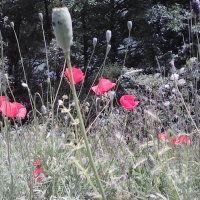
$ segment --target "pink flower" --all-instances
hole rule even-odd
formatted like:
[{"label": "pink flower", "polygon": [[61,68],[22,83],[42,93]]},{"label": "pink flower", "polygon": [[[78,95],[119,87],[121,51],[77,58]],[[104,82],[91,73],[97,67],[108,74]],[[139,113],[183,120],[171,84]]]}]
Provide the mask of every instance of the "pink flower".
[{"label": "pink flower", "polygon": [[135,101],[135,98],[131,95],[123,95],[120,99],[120,104],[127,110],[131,110],[140,103],[138,102],[140,101]]},{"label": "pink flower", "polygon": [[91,88],[95,93],[97,95],[101,95],[106,96],[104,93],[108,91],[114,87],[115,87],[116,83],[112,83],[110,80],[102,78],[101,80],[100,78],[99,84],[94,86]]},{"label": "pink flower", "polygon": [[33,170],[33,174],[37,175],[43,172],[43,169],[39,167],[38,167]]},{"label": "pink flower", "polygon": [[4,101],[1,103],[0,109],[4,115],[10,118],[16,117],[17,118],[25,118],[27,111],[27,109],[21,104],[16,102],[12,102]]},{"label": "pink flower", "polygon": [[1,113],[1,108],[2,102],[7,101],[8,101],[8,97],[4,96],[0,96],[0,111]]},{"label": "pink flower", "polygon": [[35,164],[36,164],[37,167],[41,165],[41,160],[39,159],[37,159]]},{"label": "pink flower", "polygon": [[33,181],[34,182],[38,182],[42,181],[44,176],[47,177],[48,176],[44,170],[40,167],[41,163],[41,160],[39,159],[37,159],[35,163],[36,164],[36,168],[34,169],[32,173],[33,173],[34,176]]},{"label": "pink flower", "polygon": [[184,143],[191,144],[191,141],[188,136],[184,135],[185,136],[179,136],[175,138],[172,139],[172,144],[177,145],[182,144],[180,143]]},{"label": "pink flower", "polygon": [[8,97],[6,96],[0,96],[0,107],[3,101],[8,101]]},{"label": "pink flower", "polygon": [[166,140],[168,137],[169,136],[165,133],[159,133],[158,136],[159,139],[162,140]]},{"label": "pink flower", "polygon": [[108,91],[114,87],[115,87],[116,83],[112,83],[110,80],[102,78],[103,79],[100,79],[98,86],[100,91],[103,93]]},{"label": "pink flower", "polygon": [[97,95],[104,95],[100,90],[98,85],[96,85],[91,88],[95,93]]},{"label": "pink flower", "polygon": [[41,182],[42,181],[42,177],[41,176],[37,176],[35,179],[35,182]]},{"label": "pink flower", "polygon": [[[78,68],[72,67],[72,72],[74,83],[75,84],[76,84],[83,80],[85,76],[84,76],[83,72],[79,69]],[[69,70],[70,69],[66,68],[65,75],[68,79],[70,82],[70,75]]]}]

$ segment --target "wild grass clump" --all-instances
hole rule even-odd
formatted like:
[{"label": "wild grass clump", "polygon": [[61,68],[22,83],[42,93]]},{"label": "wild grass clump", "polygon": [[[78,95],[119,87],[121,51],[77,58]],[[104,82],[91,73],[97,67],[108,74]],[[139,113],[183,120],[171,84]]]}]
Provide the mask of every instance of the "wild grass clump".
[{"label": "wild grass clump", "polygon": [[[120,200],[125,199],[178,199],[188,199],[195,200],[200,198],[200,192],[199,173],[200,169],[199,116],[200,99],[199,94],[199,74],[193,71],[197,66],[187,62],[187,66],[178,70],[166,77],[160,73],[152,75],[144,75],[141,69],[126,69],[123,63],[122,69],[116,64],[112,65],[106,63],[108,53],[109,37],[109,33],[107,40],[105,59],[96,76],[92,76],[92,83],[86,94],[82,95],[85,81],[83,74],[72,74],[69,52],[66,53],[66,61],[64,65],[58,86],[54,89],[49,75],[47,81],[47,87],[33,95],[29,88],[28,81],[22,85],[28,90],[26,94],[29,98],[32,109],[27,115],[29,119],[26,124],[22,124],[21,118],[8,117],[5,109],[0,105],[2,117],[1,121],[0,146],[0,195],[1,199],[100,199]],[[8,89],[2,89],[1,96],[6,96],[9,90],[9,82],[6,78]],[[70,74],[64,77],[66,62]],[[129,20],[128,24],[129,38],[132,25]],[[59,89],[63,85],[69,88],[65,91]],[[125,94],[134,98],[121,99]],[[97,85],[96,90],[91,88]],[[126,54],[123,62],[126,62]],[[48,52],[47,55],[47,66],[48,64]]]}]

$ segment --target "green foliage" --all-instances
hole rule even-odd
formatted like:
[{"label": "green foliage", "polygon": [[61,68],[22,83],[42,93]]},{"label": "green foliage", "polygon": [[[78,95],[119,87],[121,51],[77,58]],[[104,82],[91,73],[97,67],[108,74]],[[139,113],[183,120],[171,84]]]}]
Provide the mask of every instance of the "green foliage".
[{"label": "green foliage", "polygon": [[149,25],[156,24],[156,26],[161,27],[161,34],[164,33],[169,30],[176,32],[179,32],[183,30],[188,27],[188,22],[187,20],[191,18],[190,12],[188,10],[181,8],[182,7],[178,4],[176,4],[171,7],[170,8],[165,6],[161,5],[158,4],[149,9],[146,15],[146,16],[149,20],[148,21]]},{"label": "green foliage", "polygon": [[[200,190],[199,177],[200,148],[199,143],[200,123],[199,119],[200,105],[199,96],[200,84],[199,65],[198,58],[191,58],[184,62],[185,68],[175,70],[179,75],[179,79],[175,81],[170,76],[165,76],[160,73],[148,75],[141,71],[133,71],[138,65],[142,69],[155,68],[154,57],[161,55],[172,50],[176,54],[181,44],[182,36],[187,28],[188,11],[173,3],[155,5],[152,1],[147,2],[141,1],[137,2],[127,1],[84,1],[70,1],[74,22],[74,34],[75,44],[72,50],[72,63],[87,71],[85,82],[76,85],[81,109],[85,122],[85,128],[96,167],[107,198],[111,200],[132,199],[171,199],[175,200],[186,199],[199,199]],[[50,38],[48,49],[43,50],[42,33],[39,38],[33,31],[33,35],[28,37],[36,39],[28,48],[29,41],[25,41],[21,51],[30,62],[24,58],[29,87],[23,90],[23,95],[31,99],[33,118],[22,127],[21,121],[13,121],[3,116],[1,126],[0,155],[0,193],[2,199],[100,199],[97,195],[97,183],[92,169],[90,165],[85,142],[82,137],[73,98],[71,94],[70,87],[66,80],[61,81],[59,93],[56,92],[64,62],[64,58],[54,40]],[[124,110],[119,104],[117,97],[113,99],[108,92],[107,97],[92,95],[89,91],[97,74],[97,79],[103,76],[115,82],[118,80],[125,93],[131,94],[141,103],[131,111]],[[40,29],[40,21],[36,17],[29,20],[23,19],[16,26],[20,44],[22,44],[22,37],[26,38],[27,34],[32,28],[38,33]],[[127,45],[127,30],[126,25],[127,19],[133,19],[133,28],[131,39],[131,43],[127,49],[122,47],[122,51],[118,54],[116,50],[122,45]],[[111,42],[112,49],[104,63],[100,62],[105,58],[106,43],[105,38],[105,33],[106,29],[112,29],[113,38]],[[191,139],[191,144],[172,145],[172,139],[178,135],[187,135]],[[42,178],[40,182],[35,181],[33,170],[39,167],[34,164],[37,159],[41,159]],[[97,50],[89,63],[93,50],[91,41],[93,36],[98,38]],[[22,80],[21,63],[16,62],[18,72],[15,78],[20,81]],[[55,1],[45,1],[50,8],[66,2]],[[168,139],[164,141],[158,139],[158,133],[163,131],[168,135]],[[43,82],[35,95],[33,83],[35,83]],[[51,79],[46,80],[47,76],[46,72],[47,64],[49,64]],[[125,54],[128,50],[124,66],[122,66],[123,61],[120,56]],[[23,3],[22,7],[25,11],[28,4],[22,0],[17,2]],[[33,7],[34,12],[41,5],[38,1]],[[29,21],[36,22],[35,27],[28,27]],[[44,67],[39,71],[35,70],[43,61]],[[5,62],[5,66],[9,65],[3,55],[0,60]],[[45,57],[45,50],[50,58],[48,63]],[[17,51],[13,36],[12,47]],[[23,16],[28,16],[26,12],[18,12]],[[12,4],[12,12],[17,8]],[[17,53],[17,61],[21,59]],[[8,91],[13,94],[12,88]],[[46,10],[41,6],[41,11]],[[5,42],[7,39],[4,31]],[[105,16],[104,22],[101,16]],[[9,53],[8,48],[5,53]]]}]

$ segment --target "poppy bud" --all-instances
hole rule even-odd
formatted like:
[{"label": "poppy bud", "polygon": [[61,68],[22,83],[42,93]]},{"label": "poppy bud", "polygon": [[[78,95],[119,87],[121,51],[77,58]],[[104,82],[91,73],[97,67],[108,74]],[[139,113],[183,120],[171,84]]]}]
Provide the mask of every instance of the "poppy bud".
[{"label": "poppy bud", "polygon": [[50,81],[51,83],[49,76],[47,79],[47,83],[50,84]]},{"label": "poppy bud", "polygon": [[23,86],[21,87],[28,88],[28,85],[25,83],[20,84]]},{"label": "poppy bud", "polygon": [[93,45],[94,49],[97,43],[97,38],[93,38]]},{"label": "poppy bud", "polygon": [[132,27],[132,21],[128,21],[127,24],[128,30],[131,31]]},{"label": "poppy bud", "polygon": [[46,106],[44,105],[42,105],[41,110],[43,115],[45,115],[47,112]]},{"label": "poppy bud", "polygon": [[62,48],[65,53],[70,51],[70,47],[72,44],[72,38],[73,40],[72,33],[72,25],[71,16],[66,6],[61,8],[54,8],[52,12],[52,21],[54,33],[56,38],[57,42],[61,48]]},{"label": "poppy bud", "polygon": [[43,14],[41,13],[37,14],[39,15],[39,19],[40,19],[42,23],[43,19]]},{"label": "poppy bud", "polygon": [[10,25],[13,29],[14,27],[14,22],[10,22]]},{"label": "poppy bud", "polygon": [[106,37],[107,43],[109,43],[111,38],[112,33],[110,32],[112,31],[108,30],[106,32]]}]

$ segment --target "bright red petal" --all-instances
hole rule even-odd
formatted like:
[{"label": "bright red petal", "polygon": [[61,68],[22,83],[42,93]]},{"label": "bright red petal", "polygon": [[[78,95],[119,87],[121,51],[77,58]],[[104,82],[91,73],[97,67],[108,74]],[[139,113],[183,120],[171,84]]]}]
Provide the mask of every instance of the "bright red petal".
[{"label": "bright red petal", "polygon": [[41,160],[39,159],[37,159],[35,164],[37,165],[35,166],[40,166],[41,164]]},{"label": "bright red petal", "polygon": [[21,104],[16,102],[11,103],[11,102],[4,101],[3,103],[2,101],[1,109],[2,113],[6,116],[10,118],[17,117],[21,118],[25,118],[27,111],[25,107]]},{"label": "bright red petal", "polygon": [[0,113],[2,111],[1,108],[2,102],[7,101],[8,101],[8,97],[4,96],[0,96]]},{"label": "bright red petal", "polygon": [[42,168],[38,167],[33,170],[33,174],[39,174],[43,172]]},{"label": "bright red petal", "polygon": [[99,85],[95,85],[97,86],[93,86],[91,89],[95,92],[96,95],[101,95],[105,97],[107,97],[107,94],[106,93],[102,93],[99,89]]},{"label": "bright red petal", "polygon": [[177,145],[182,144],[180,143],[184,143],[191,144],[191,141],[188,136],[184,135],[186,136],[179,136],[175,138],[172,139],[172,144]]},{"label": "bright red petal", "polygon": [[35,179],[36,182],[41,182],[42,181],[42,177],[41,176],[37,176]]},{"label": "bright red petal", "polygon": [[99,86],[97,85],[95,87],[94,85],[91,89],[95,92],[96,95],[101,95],[103,93],[99,90]]},{"label": "bright red petal", "polygon": [[15,102],[11,103],[17,108],[17,113],[16,117],[24,119],[22,118],[25,118],[27,111],[26,106],[25,108],[22,104]]},{"label": "bright red petal", "polygon": [[[80,69],[73,67],[72,68],[72,72],[73,76],[74,84],[76,84],[84,79],[84,77],[85,77],[83,73]],[[66,68],[65,75],[68,79],[70,82],[70,75],[69,70],[70,69]]]},{"label": "bright red petal", "polygon": [[120,104],[127,110],[131,110],[140,103],[138,102],[140,101],[135,101],[134,97],[131,95],[125,95],[121,97],[120,100]]},{"label": "bright red petal", "polygon": [[158,136],[159,139],[162,140],[166,140],[168,136],[167,134],[163,133],[159,133]]},{"label": "bright red petal", "polygon": [[98,87],[99,85],[99,90],[103,93],[108,91],[114,87],[115,87],[116,83],[112,83],[110,80],[106,79],[104,79],[102,78],[99,82]]},{"label": "bright red petal", "polygon": [[191,141],[188,136],[184,135],[186,136],[179,136],[181,137],[183,142],[189,144],[191,144]]},{"label": "bright red petal", "polygon": [[18,111],[16,107],[11,103],[6,101],[4,101],[3,103],[2,101],[1,109],[2,113],[6,116],[10,118],[16,117],[18,113]]},{"label": "bright red petal", "polygon": [[0,107],[3,101],[8,101],[8,97],[6,96],[0,96]]}]

